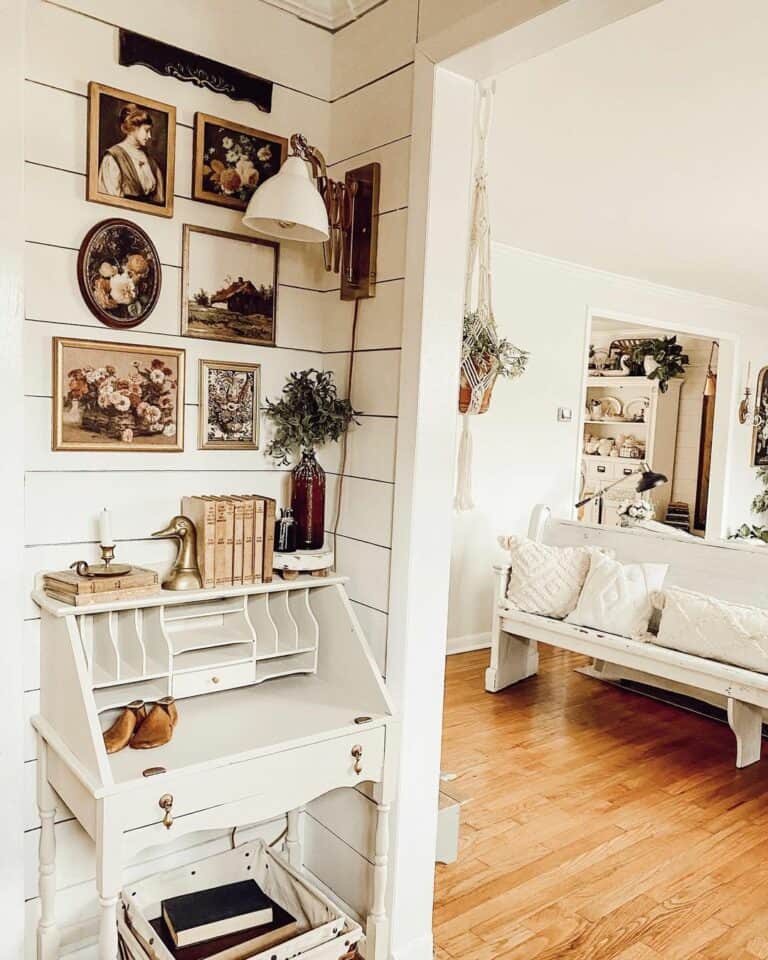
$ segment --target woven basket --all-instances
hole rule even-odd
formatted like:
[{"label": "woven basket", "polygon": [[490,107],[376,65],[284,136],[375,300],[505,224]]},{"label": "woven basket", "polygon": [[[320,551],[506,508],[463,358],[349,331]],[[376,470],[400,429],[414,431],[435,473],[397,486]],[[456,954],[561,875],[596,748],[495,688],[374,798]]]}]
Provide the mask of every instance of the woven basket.
[{"label": "woven basket", "polygon": [[135,436],[151,436],[151,431],[145,427],[139,427],[133,413],[114,413],[110,414],[100,411],[82,413],[81,425],[83,429],[119,440],[126,429],[130,429]]}]

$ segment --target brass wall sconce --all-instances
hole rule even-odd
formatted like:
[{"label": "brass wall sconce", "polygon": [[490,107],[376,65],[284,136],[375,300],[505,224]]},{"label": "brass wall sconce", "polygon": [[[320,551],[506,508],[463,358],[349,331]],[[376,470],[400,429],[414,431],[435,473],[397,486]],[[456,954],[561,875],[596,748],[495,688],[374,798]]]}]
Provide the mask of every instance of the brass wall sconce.
[{"label": "brass wall sconce", "polygon": [[738,419],[740,424],[743,425],[748,423],[756,427],[762,426],[764,418],[759,409],[759,399],[752,405],[752,391],[750,385],[751,363],[748,366],[744,395],[738,407]]},{"label": "brass wall sconce", "polygon": [[356,300],[375,296],[380,168],[378,163],[367,164],[347,172],[343,183],[328,177],[325,158],[319,149],[309,144],[303,134],[293,134],[290,141],[291,153],[278,174],[268,180],[254,192],[243,218],[244,225],[267,236],[304,242],[322,242],[325,271],[340,274],[341,300]]}]

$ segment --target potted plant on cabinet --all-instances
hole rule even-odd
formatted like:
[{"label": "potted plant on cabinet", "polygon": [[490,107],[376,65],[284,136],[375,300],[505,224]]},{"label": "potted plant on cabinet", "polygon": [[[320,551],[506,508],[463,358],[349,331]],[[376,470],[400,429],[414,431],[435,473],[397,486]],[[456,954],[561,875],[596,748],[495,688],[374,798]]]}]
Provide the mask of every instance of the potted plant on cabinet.
[{"label": "potted plant on cabinet", "polygon": [[658,381],[660,392],[667,393],[670,378],[685,374],[685,367],[690,363],[688,355],[683,353],[683,347],[677,343],[677,336],[647,339],[638,344],[632,352],[632,363],[642,366],[648,379]]},{"label": "potted plant on cabinet", "polygon": [[[478,325],[478,311],[466,311],[464,315],[462,349],[462,367],[469,358],[479,377],[487,381],[479,408],[476,412],[480,414],[487,412],[495,383],[498,376],[512,379],[521,375],[525,370],[528,358],[528,353],[516,347],[508,339],[495,337],[486,325]],[[459,411],[466,414],[472,402],[472,387],[463,369],[460,378],[459,401]]]},{"label": "potted plant on cabinet", "polygon": [[266,400],[266,416],[276,425],[274,434],[265,451],[277,464],[288,465],[295,456],[301,456],[292,473],[292,506],[297,529],[297,548],[309,550],[321,549],[324,544],[325,492],[325,472],[316,459],[316,448],[332,441],[338,441],[355,420],[358,412],[353,409],[349,400],[339,398],[332,372],[310,369],[290,373],[279,401]]}]

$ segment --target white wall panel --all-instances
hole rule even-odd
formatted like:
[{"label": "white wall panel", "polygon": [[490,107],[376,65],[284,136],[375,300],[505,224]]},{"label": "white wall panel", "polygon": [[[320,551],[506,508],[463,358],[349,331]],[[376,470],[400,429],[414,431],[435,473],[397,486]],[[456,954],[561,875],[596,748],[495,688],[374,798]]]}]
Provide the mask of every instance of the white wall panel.
[{"label": "white wall panel", "polygon": [[413,69],[410,65],[335,102],[332,108],[332,132],[329,159],[334,163],[410,135],[411,131],[411,104],[413,80]]},{"label": "white wall panel", "polygon": [[[354,407],[364,414],[371,416],[383,416],[396,417],[398,408],[399,365],[400,357],[400,350],[384,350],[356,353],[352,381],[352,399]],[[347,381],[350,354],[333,354],[326,357],[325,368],[333,370],[342,393]]]},{"label": "white wall panel", "polygon": [[[361,302],[359,308],[356,341],[356,350],[399,348],[401,344],[403,296],[404,283],[401,279],[377,283],[375,297]],[[353,315],[349,304],[338,300],[329,294],[324,305],[324,350],[331,353],[349,351],[351,346]]]},{"label": "white wall panel", "polygon": [[341,898],[360,914],[367,914],[371,900],[373,872],[373,866],[355,850],[336,836],[318,820],[307,814],[304,824],[304,864]]},{"label": "white wall panel", "polygon": [[369,544],[359,540],[339,538],[337,545],[337,567],[340,572],[350,577],[348,591],[350,598],[382,612],[386,612],[388,607],[390,550]]},{"label": "white wall panel", "polygon": [[378,667],[382,674],[386,674],[386,653],[388,618],[386,614],[357,602],[353,601],[353,608],[368,642],[370,648]]},{"label": "white wall panel", "polygon": [[342,179],[347,171],[371,162],[378,162],[382,165],[380,187],[379,210],[385,212],[407,206],[408,198],[410,151],[410,135],[404,138],[370,150],[329,166],[330,174],[337,179]]},{"label": "white wall panel", "polygon": [[[394,462],[397,422],[394,418],[361,417],[359,425],[352,424],[347,435],[347,452],[345,474],[349,476],[373,479],[390,483],[394,483]],[[327,471],[338,473],[341,468],[342,444],[330,444],[323,449],[320,457],[322,464]]]}]

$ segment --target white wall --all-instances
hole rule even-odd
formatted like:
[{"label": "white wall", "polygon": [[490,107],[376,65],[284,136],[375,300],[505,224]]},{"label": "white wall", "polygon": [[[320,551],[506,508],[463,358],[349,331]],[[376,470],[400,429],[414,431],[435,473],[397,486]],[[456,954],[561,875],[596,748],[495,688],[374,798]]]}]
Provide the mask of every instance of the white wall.
[{"label": "white wall", "polygon": [[[738,373],[751,355],[754,372],[768,356],[767,311],[594,270],[495,244],[493,250],[495,313],[501,332],[531,353],[528,371],[517,381],[497,383],[489,412],[472,420],[474,443],[473,489],[477,510],[455,517],[449,626],[450,643],[457,645],[490,629],[492,594],[491,566],[499,551],[494,540],[498,533],[525,533],[532,505],[548,502],[559,516],[568,516],[573,501],[574,465],[581,449],[578,423],[589,310],[605,315],[644,318],[663,326],[736,342],[736,383],[730,384],[725,364],[721,368],[718,387],[733,399],[726,403],[728,440],[725,523],[731,527],[747,517],[755,473],[747,464],[751,429],[735,424],[736,393],[743,383]],[[558,423],[556,416],[560,404],[574,408],[573,423]]]}]

